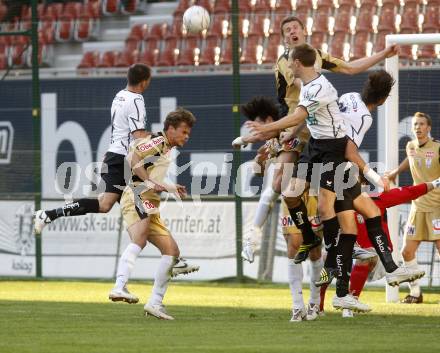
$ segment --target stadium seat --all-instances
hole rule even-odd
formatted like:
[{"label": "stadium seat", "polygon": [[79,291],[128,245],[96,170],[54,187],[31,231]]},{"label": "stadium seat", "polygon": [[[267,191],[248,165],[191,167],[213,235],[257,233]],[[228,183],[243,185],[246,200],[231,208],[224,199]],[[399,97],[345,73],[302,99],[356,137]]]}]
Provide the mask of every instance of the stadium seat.
[{"label": "stadium seat", "polygon": [[56,24],[55,39],[60,42],[64,42],[69,41],[72,39],[73,30],[74,26],[74,20],[72,15],[67,13],[66,14],[62,14],[59,18]]},{"label": "stadium seat", "polygon": [[279,34],[280,32],[280,26],[282,21],[286,16],[287,15],[283,12],[279,13],[275,13],[275,14],[272,21],[271,20],[269,32]]},{"label": "stadium seat", "polygon": [[400,26],[400,31],[403,33],[418,33],[419,31],[418,23],[419,13],[417,9],[412,7],[407,8],[406,6],[402,15],[402,18]]},{"label": "stadium seat", "polygon": [[217,50],[215,46],[206,46],[204,50],[202,52],[199,59],[199,65],[213,65],[217,62],[215,62],[216,50]]},{"label": "stadium seat", "polygon": [[90,37],[92,30],[93,22],[92,18],[87,15],[88,14],[83,14],[76,20],[74,28],[74,39],[77,41],[87,41]]},{"label": "stadium seat", "polygon": [[228,33],[223,34],[223,27],[224,21],[228,21],[228,18],[226,14],[220,13],[218,13],[214,15],[213,21],[209,28],[208,33],[212,35],[223,36],[227,34]]},{"label": "stadium seat", "polygon": [[128,39],[142,40],[147,37],[148,33],[148,28],[147,24],[137,24],[132,27],[131,26],[130,32],[127,38]]},{"label": "stadium seat", "polygon": [[138,60],[141,63],[143,63],[151,67],[152,67],[156,66],[158,54],[158,49],[150,51],[151,50],[144,50],[144,51],[140,53]]},{"label": "stadium seat", "polygon": [[41,18],[40,23],[40,30],[39,30],[43,35],[47,44],[48,42],[49,44],[54,42],[55,31],[56,23],[55,19],[50,15],[45,15]]},{"label": "stadium seat", "polygon": [[220,64],[231,64],[232,62],[232,39],[230,38],[229,37],[226,41],[224,49],[221,51],[220,62]]},{"label": "stadium seat", "polygon": [[312,33],[322,32],[323,33],[328,33],[328,12],[320,10],[319,9],[314,17],[314,19],[312,29]]},{"label": "stadium seat", "polygon": [[338,12],[347,12],[352,13],[356,5],[356,4],[355,0],[339,0],[338,3],[339,3],[339,7]]},{"label": "stadium seat", "polygon": [[318,0],[317,3],[317,11],[320,12],[324,12],[328,14],[331,14],[334,5],[332,0]]},{"label": "stadium seat", "polygon": [[117,14],[119,9],[120,4],[120,0],[102,0],[102,13],[106,16],[111,16]]},{"label": "stadium seat", "polygon": [[178,37],[178,38],[182,37],[183,33],[183,22],[182,18],[174,18],[173,22],[167,33],[165,35],[165,39],[171,36],[174,37]]},{"label": "stadium seat", "polygon": [[373,17],[375,12],[374,7],[370,7],[366,6],[360,9],[355,28],[355,31],[370,32],[374,31],[373,30]]},{"label": "stadium seat", "polygon": [[394,11],[396,10],[396,8],[400,6],[400,1],[398,0],[382,0],[382,11],[386,10],[387,9]]},{"label": "stadium seat", "polygon": [[260,37],[257,35],[249,35],[247,39],[246,40],[246,44],[241,56],[240,61],[240,63],[245,64],[256,64],[257,62],[257,46],[259,42]]},{"label": "stadium seat", "polygon": [[278,58],[278,50],[281,40],[281,36],[278,34],[273,34],[269,36],[269,37],[266,48],[263,52],[262,62],[266,64],[267,63],[276,63],[276,62]]},{"label": "stadium seat", "polygon": [[157,63],[157,66],[174,66],[176,61],[177,37],[169,37],[171,36],[167,37],[164,44],[164,48],[160,51],[159,56]]},{"label": "stadium seat", "polygon": [[387,8],[382,10],[379,20],[378,29],[378,31],[387,31],[391,33],[395,31],[396,27],[395,26],[395,11],[389,8]]},{"label": "stadium seat", "polygon": [[124,50],[126,51],[130,51],[132,52],[138,50],[140,46],[141,41],[137,40],[137,39],[132,37],[128,37],[125,41],[125,45]]},{"label": "stadium seat", "polygon": [[26,53],[24,52],[28,49],[26,44],[15,44],[10,47],[9,52],[9,58],[11,65],[15,68],[20,68],[24,66],[25,62]]},{"label": "stadium seat", "polygon": [[146,38],[147,40],[150,39],[155,38],[153,39],[159,40],[164,39],[165,36],[168,31],[168,24],[164,22],[165,23],[157,23],[153,24]]},{"label": "stadium seat", "polygon": [[313,9],[313,4],[312,0],[297,0],[296,3],[296,9],[295,7],[296,12],[307,12]]},{"label": "stadium seat", "polygon": [[320,49],[322,48],[322,44],[324,43],[326,34],[323,32],[313,32],[310,41],[310,45],[315,48]]},{"label": "stadium seat", "polygon": [[0,70],[6,70],[8,66],[8,59],[6,54],[1,54],[0,52]]},{"label": "stadium seat", "polygon": [[115,65],[115,55],[118,54],[113,51],[105,51],[100,57],[97,66],[99,68],[107,68],[114,67]]},{"label": "stadium seat", "polygon": [[[425,44],[423,45],[419,45],[418,50],[418,58],[425,60],[433,59],[437,59],[437,55],[435,51],[435,45],[431,44]],[[435,29],[427,29],[422,32],[424,33],[438,33],[439,29]]]},{"label": "stadium seat", "polygon": [[250,21],[250,25],[248,35],[256,35],[263,36],[264,34],[264,24],[267,17],[264,13],[255,13],[252,20]]},{"label": "stadium seat", "polygon": [[352,51],[351,60],[356,60],[367,56],[366,47],[367,43],[370,33],[368,32],[359,32],[355,34],[353,44]]},{"label": "stadium seat", "polygon": [[126,67],[130,66],[137,61],[138,57],[138,52],[137,50],[133,51],[125,50],[122,52],[118,53],[115,57],[115,61],[114,66],[117,67]]},{"label": "stadium seat", "polygon": [[330,51],[331,55],[338,58],[343,58],[344,54],[344,49],[345,39],[346,33],[340,32],[339,33],[335,33],[331,42]]},{"label": "stadium seat", "polygon": [[205,8],[210,14],[212,11],[211,1],[209,0],[196,0],[195,3],[195,5],[201,6]]},{"label": "stadium seat", "polygon": [[84,53],[84,54],[80,63],[78,66],[78,68],[93,68],[97,67],[99,59],[99,53],[95,51],[91,51]]},{"label": "stadium seat", "polygon": [[289,15],[292,11],[292,2],[289,0],[277,0],[275,6],[275,12],[278,13],[289,13]]},{"label": "stadium seat", "polygon": [[121,13],[126,15],[130,15],[135,13],[136,12],[139,1],[140,0],[126,0],[121,2]]},{"label": "stadium seat", "polygon": [[423,24],[423,31],[428,30],[436,30],[438,31],[440,27],[440,4],[429,4],[431,5],[427,5]]},{"label": "stadium seat", "polygon": [[349,33],[350,31],[350,25],[351,17],[350,12],[346,11],[338,11],[338,13],[335,19],[335,23],[334,28],[333,30],[335,34],[338,33]]},{"label": "stadium seat", "polygon": [[155,51],[158,47],[159,40],[158,39],[154,37],[150,37],[150,38],[145,39],[142,44],[142,50],[147,51],[151,51],[149,52]]},{"label": "stadium seat", "polygon": [[57,19],[60,17],[63,12],[63,4],[59,3],[51,3],[53,4],[48,4],[44,13],[44,16],[49,16],[56,20]]},{"label": "stadium seat", "polygon": [[189,48],[189,47],[180,51],[177,61],[176,65],[179,66],[185,66],[194,65],[195,63],[195,57],[194,48]]},{"label": "stadium seat", "polygon": [[230,11],[230,4],[229,0],[216,0],[214,6],[213,10],[213,14],[216,15],[222,14],[225,15],[229,13]]},{"label": "stadium seat", "polygon": [[3,19],[6,15],[8,11],[8,9],[6,5],[4,3],[0,3],[0,22],[4,20]]},{"label": "stadium seat", "polygon": [[238,6],[240,15],[241,14],[247,14],[251,12],[252,10],[251,4],[249,0],[241,0],[243,1],[238,1]]}]

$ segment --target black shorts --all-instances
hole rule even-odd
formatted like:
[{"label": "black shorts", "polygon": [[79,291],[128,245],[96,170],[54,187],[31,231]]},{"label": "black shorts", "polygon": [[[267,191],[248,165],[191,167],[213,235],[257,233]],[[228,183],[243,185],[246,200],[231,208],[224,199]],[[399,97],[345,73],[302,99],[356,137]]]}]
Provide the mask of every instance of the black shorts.
[{"label": "black shorts", "polygon": [[[312,180],[312,175],[319,176],[319,185],[321,187],[334,192],[335,176],[338,167],[342,168],[346,165],[345,152],[347,141],[347,137],[335,139],[322,139],[316,140],[311,137],[304,149],[299,159],[298,166],[293,173],[293,177],[305,180],[310,183]],[[320,167],[321,166],[326,170],[322,173]]]},{"label": "black shorts", "polygon": [[121,196],[126,185],[126,181],[124,177],[124,166],[127,171],[131,170],[130,169],[124,155],[118,154],[111,152],[106,152],[103,163],[107,165],[102,167],[105,168],[106,172],[102,172],[101,175],[102,179],[105,183],[105,192],[115,193]]}]

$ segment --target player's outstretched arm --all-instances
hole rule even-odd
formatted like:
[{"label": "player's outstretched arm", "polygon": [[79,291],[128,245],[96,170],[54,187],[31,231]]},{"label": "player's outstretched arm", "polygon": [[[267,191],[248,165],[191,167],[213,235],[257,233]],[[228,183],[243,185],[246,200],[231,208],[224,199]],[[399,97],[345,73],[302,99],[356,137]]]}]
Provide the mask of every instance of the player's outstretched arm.
[{"label": "player's outstretched arm", "polygon": [[237,148],[241,146],[245,146],[250,143],[254,143],[264,141],[278,136],[277,132],[269,132],[271,133],[262,134],[257,136],[255,135],[250,135],[240,136],[233,140],[231,145],[235,148]]},{"label": "player's outstretched arm", "polygon": [[401,163],[398,168],[395,169],[391,171],[385,173],[385,174],[391,182],[395,183],[395,180],[398,175],[407,170],[409,170],[410,167],[408,158],[406,157]]},{"label": "player's outstretched arm", "polygon": [[294,113],[290,114],[279,120],[269,124],[260,125],[260,124],[251,121],[246,123],[247,125],[254,134],[258,136],[267,133],[274,132],[278,132],[287,128],[295,126],[300,125],[305,121],[308,116],[308,114],[305,108],[300,106],[295,109]]},{"label": "player's outstretched arm", "polygon": [[140,130],[136,130],[132,132],[133,137],[136,141],[136,139],[145,138],[152,134],[151,133],[145,130],[141,129]]},{"label": "player's outstretched arm", "polygon": [[371,182],[375,185],[384,188],[385,192],[389,190],[389,183],[387,178],[382,177],[376,173],[373,169],[369,168],[368,164],[365,162],[359,153],[358,148],[352,140],[348,139],[345,154],[345,158],[351,162],[357,165],[359,169],[363,172],[363,174],[367,180]]},{"label": "player's outstretched arm", "polygon": [[351,62],[344,65],[340,67],[339,72],[346,74],[352,75],[363,72],[385,59],[393,56],[397,54],[399,49],[398,45],[391,45],[383,50],[369,57],[365,57]]}]

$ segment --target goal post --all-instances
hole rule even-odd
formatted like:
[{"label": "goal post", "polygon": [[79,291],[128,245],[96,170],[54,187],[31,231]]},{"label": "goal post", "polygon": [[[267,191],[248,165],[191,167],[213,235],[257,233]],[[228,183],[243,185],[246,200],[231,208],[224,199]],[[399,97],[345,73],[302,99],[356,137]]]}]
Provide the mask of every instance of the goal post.
[{"label": "goal post", "polygon": [[[386,59],[385,64],[385,69],[392,75],[395,80],[395,84],[392,89],[389,97],[383,107],[379,108],[378,121],[378,161],[384,163],[386,171],[396,168],[399,164],[399,137],[398,133],[399,129],[399,59],[397,55]],[[430,33],[428,34],[392,34],[386,36],[386,47],[393,44],[402,45],[427,44],[440,44],[440,33]],[[400,260],[400,250],[398,246],[399,234],[399,226],[398,222],[399,218],[397,206],[388,210],[388,223],[391,239],[394,245],[393,250],[393,256],[396,261]],[[386,285],[386,302],[397,302],[399,299],[399,288]]]}]

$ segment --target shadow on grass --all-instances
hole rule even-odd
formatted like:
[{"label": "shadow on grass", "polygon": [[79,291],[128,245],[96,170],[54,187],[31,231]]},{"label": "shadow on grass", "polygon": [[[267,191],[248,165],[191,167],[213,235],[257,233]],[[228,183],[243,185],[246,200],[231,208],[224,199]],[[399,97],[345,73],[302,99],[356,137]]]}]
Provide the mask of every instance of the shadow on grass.
[{"label": "shadow on grass", "polygon": [[168,311],[175,317],[176,321],[163,321],[143,316],[142,304],[130,305],[122,303],[93,304],[89,303],[0,301],[0,352],[34,352],[56,353],[73,352],[207,352],[307,352],[415,352],[436,351],[440,326],[439,317],[430,316],[369,314],[344,320],[339,313],[332,312],[312,322],[290,323],[290,312],[285,310],[230,307],[199,307],[195,302],[188,306],[168,306]]}]

